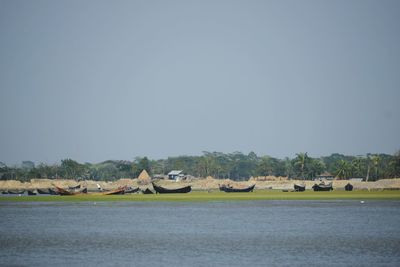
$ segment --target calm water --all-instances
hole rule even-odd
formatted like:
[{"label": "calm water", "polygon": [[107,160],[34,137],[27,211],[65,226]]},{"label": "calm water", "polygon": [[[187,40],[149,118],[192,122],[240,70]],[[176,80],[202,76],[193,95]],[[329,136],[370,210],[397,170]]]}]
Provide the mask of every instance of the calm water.
[{"label": "calm water", "polygon": [[74,265],[97,266],[294,266],[400,266],[400,201],[366,201],[363,205],[358,201],[258,201],[254,202],[169,203],[0,203],[1,220],[0,225],[0,266],[26,266],[30,265],[43,266],[57,265],[66,266]]}]

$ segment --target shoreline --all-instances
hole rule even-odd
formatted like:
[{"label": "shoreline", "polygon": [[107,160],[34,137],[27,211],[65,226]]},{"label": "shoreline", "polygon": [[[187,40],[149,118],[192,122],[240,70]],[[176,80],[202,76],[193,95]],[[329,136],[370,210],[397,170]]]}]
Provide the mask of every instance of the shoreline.
[{"label": "shoreline", "polygon": [[[301,180],[290,180],[285,177],[277,177],[269,176],[265,177],[250,178],[248,181],[235,181],[228,179],[215,179],[211,177],[178,181],[168,180],[156,180],[156,184],[170,188],[178,188],[190,185],[193,191],[201,191],[218,190],[220,184],[229,184],[235,187],[246,187],[255,184],[255,190],[289,190],[293,189],[294,184],[304,184],[308,190],[319,181]],[[0,180],[0,191],[13,190],[28,190],[53,188],[56,186],[63,188],[73,187],[79,184],[82,188],[86,188],[91,192],[98,191],[98,185],[107,190],[114,190],[122,186],[140,187],[141,189],[152,188],[151,179],[121,179],[114,181],[103,181],[85,180],[79,181],[63,179],[57,179],[53,180],[47,179],[32,179],[28,182],[22,182],[14,180]],[[370,182],[345,180],[331,180],[334,190],[344,190],[344,186],[348,183],[352,184],[355,190],[365,190],[369,191],[382,190],[400,190],[400,178],[384,179]]]},{"label": "shoreline", "polygon": [[157,194],[149,195],[137,194],[115,195],[104,195],[96,193],[90,194],[84,194],[69,196],[54,196],[48,195],[26,196],[0,196],[0,202],[77,202],[165,202],[208,202],[231,201],[258,201],[291,200],[295,201],[308,200],[358,200],[362,201],[369,200],[400,200],[400,190],[366,191],[362,190],[350,191],[315,192],[310,190],[303,192],[284,192],[276,190],[255,190],[254,192],[246,193],[228,193],[216,191],[209,192],[205,191],[195,191],[184,194]]}]

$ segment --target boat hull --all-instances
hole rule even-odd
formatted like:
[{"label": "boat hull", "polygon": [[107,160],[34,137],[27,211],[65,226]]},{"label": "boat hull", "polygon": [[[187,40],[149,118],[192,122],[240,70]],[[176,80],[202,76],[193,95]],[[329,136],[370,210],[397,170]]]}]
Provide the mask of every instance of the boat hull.
[{"label": "boat hull", "polygon": [[352,186],[349,182],[345,187],[345,191],[352,191],[353,189],[353,184]]},{"label": "boat hull", "polygon": [[156,185],[153,182],[153,187],[157,194],[158,193],[162,194],[171,193],[189,193],[191,190],[191,186],[182,187],[182,188],[173,189],[169,189]]},{"label": "boat hull", "polygon": [[326,185],[316,184],[312,187],[314,191],[329,191],[333,190],[333,188],[331,184],[330,185]]},{"label": "boat hull", "polygon": [[294,190],[297,192],[304,192],[305,190],[305,186],[294,184]]},{"label": "boat hull", "polygon": [[224,185],[219,187],[220,191],[226,192],[229,193],[234,193],[249,192],[253,192],[254,188],[255,188],[255,184],[246,188],[236,188],[225,186]]}]

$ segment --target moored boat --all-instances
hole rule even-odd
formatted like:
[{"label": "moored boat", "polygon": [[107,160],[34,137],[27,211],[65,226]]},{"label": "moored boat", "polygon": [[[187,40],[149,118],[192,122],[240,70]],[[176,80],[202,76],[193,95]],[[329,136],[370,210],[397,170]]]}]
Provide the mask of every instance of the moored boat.
[{"label": "moored boat", "polygon": [[162,194],[165,193],[189,193],[191,190],[191,186],[187,186],[175,189],[170,189],[159,186],[154,183],[152,183],[153,187],[157,194],[158,193]]},{"label": "moored boat", "polygon": [[229,193],[232,192],[253,192],[254,188],[255,188],[255,184],[254,184],[250,186],[245,188],[235,188],[229,185],[221,185],[219,186],[219,190],[225,192]]},{"label": "moored boat", "polygon": [[306,186],[304,185],[302,185],[294,184],[294,190],[297,192],[301,192],[305,191]]},{"label": "moored boat", "polygon": [[103,195],[118,195],[125,194],[125,190],[128,188],[125,186],[124,187],[120,187],[117,189],[104,192],[103,191]]},{"label": "moored boat", "polygon": [[155,193],[148,188],[144,189],[146,190],[141,190],[143,194],[153,194]]},{"label": "moored boat", "polygon": [[50,195],[59,195],[59,193],[57,191],[50,188],[49,187],[48,191]]},{"label": "moored boat", "polygon": [[81,187],[81,185],[79,184],[75,186],[69,186],[67,187],[71,190],[80,189]]},{"label": "moored boat", "polygon": [[87,188],[85,188],[82,190],[78,192],[70,191],[64,189],[56,186],[56,191],[58,194],[63,196],[70,195],[86,194],[87,192]]},{"label": "moored boat", "polygon": [[347,184],[346,184],[344,188],[345,188],[345,191],[352,191],[353,189],[353,185],[349,183]]},{"label": "moored boat", "polygon": [[328,184],[325,184],[322,183],[318,184],[314,184],[314,186],[312,187],[314,191],[329,191],[333,190],[332,183]]},{"label": "moored boat", "polygon": [[38,194],[50,194],[50,193],[49,189],[41,189],[37,188],[36,191],[37,189]]},{"label": "moored boat", "polygon": [[7,190],[8,194],[24,194],[25,190]]},{"label": "moored boat", "polygon": [[139,191],[139,187],[134,188],[130,187],[127,187],[125,190],[124,194],[133,193],[135,193]]},{"label": "moored boat", "polygon": [[27,190],[29,196],[30,195],[37,195],[37,193],[33,190]]}]

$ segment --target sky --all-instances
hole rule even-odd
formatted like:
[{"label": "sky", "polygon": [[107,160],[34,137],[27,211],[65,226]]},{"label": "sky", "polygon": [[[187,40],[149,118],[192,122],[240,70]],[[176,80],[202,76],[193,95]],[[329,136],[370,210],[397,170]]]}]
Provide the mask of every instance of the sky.
[{"label": "sky", "polygon": [[191,1],[154,1],[50,0],[42,1],[0,0],[0,161],[11,165],[26,161],[54,163],[66,158],[93,163],[111,159],[133,160],[136,156],[146,156],[153,159],[182,155],[200,155],[205,151],[256,153],[281,158],[303,152],[315,157],[339,153],[350,155],[360,155],[368,153],[394,153],[400,149],[400,1],[378,0],[254,1],[217,0]]}]

